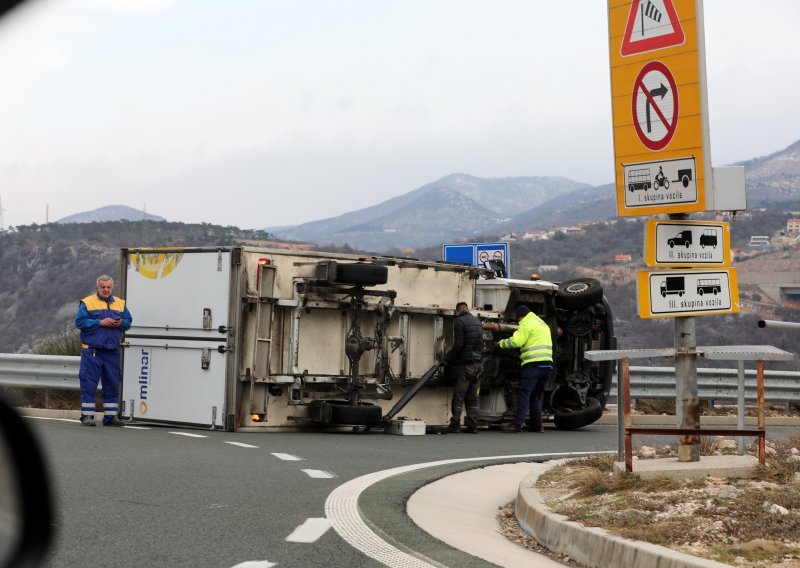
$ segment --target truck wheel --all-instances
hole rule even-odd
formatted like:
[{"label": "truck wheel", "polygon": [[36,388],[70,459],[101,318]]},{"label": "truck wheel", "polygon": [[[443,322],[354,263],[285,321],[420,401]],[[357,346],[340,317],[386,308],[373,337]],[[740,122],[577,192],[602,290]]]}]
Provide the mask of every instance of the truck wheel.
[{"label": "truck wheel", "polygon": [[370,404],[363,404],[353,405],[345,403],[346,404],[331,404],[330,424],[358,425],[376,425],[381,421],[382,413],[380,407]]},{"label": "truck wheel", "polygon": [[375,285],[386,284],[388,280],[388,268],[385,266],[362,263],[352,263],[348,264],[338,264],[336,270],[336,282],[358,285]]},{"label": "truck wheel", "polygon": [[590,424],[598,420],[602,415],[602,407],[600,402],[594,398],[586,397],[587,406],[581,409],[565,412],[554,412],[554,423],[556,427],[561,430],[573,430]]},{"label": "truck wheel", "polygon": [[581,278],[564,281],[560,283],[556,300],[557,307],[574,310],[583,309],[602,301],[603,295],[603,291],[602,286],[598,280],[589,278]]}]

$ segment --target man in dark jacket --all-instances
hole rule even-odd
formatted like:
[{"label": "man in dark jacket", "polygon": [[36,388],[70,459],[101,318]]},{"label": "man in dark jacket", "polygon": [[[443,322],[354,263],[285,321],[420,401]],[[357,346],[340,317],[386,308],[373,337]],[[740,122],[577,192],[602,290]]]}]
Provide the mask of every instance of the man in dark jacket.
[{"label": "man in dark jacket", "polygon": [[454,339],[452,348],[445,356],[444,361],[449,367],[455,378],[451,407],[452,417],[446,432],[456,433],[461,431],[461,415],[465,402],[467,409],[464,432],[477,433],[478,393],[480,384],[479,377],[481,366],[483,341],[481,324],[478,318],[471,314],[468,310],[468,305],[464,302],[459,302],[455,308]]}]

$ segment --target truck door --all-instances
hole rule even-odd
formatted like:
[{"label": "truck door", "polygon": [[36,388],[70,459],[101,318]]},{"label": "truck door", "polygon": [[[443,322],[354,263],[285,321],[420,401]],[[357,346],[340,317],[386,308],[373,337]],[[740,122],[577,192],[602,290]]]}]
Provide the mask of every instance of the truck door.
[{"label": "truck door", "polygon": [[227,381],[234,338],[228,331],[233,325],[230,306],[234,282],[231,255],[239,249],[124,249],[122,256],[124,280],[124,297],[133,317],[133,326],[125,335],[122,388],[123,416],[146,421],[214,427],[225,426]]}]

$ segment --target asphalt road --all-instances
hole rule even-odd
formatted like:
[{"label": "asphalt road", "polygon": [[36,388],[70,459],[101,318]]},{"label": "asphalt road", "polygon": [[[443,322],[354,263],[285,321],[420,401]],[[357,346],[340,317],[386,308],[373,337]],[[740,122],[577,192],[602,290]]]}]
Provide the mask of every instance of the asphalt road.
[{"label": "asphalt road", "polygon": [[86,428],[75,421],[27,418],[44,447],[57,504],[56,537],[46,566],[64,568],[101,564],[123,567],[263,568],[279,567],[372,567],[386,564],[359,532],[359,524],[369,527],[390,549],[422,557],[434,564],[453,567],[488,566],[484,562],[454,549],[420,530],[405,514],[405,501],[418,487],[458,471],[503,462],[540,461],[575,452],[617,451],[617,426],[594,425],[572,432],[549,429],[543,434],[484,431],[477,435],[461,434],[392,437],[379,432],[231,433],[162,426],[110,428]]},{"label": "asphalt road", "polygon": [[294,567],[370,567],[384,564],[368,556],[370,544],[350,545],[359,540],[357,522],[364,522],[394,547],[448,566],[487,566],[483,562],[453,549],[420,530],[405,514],[405,501],[416,488],[456,471],[497,463],[551,459],[553,454],[616,449],[616,429],[612,426],[591,426],[575,432],[549,430],[544,434],[485,431],[477,435],[461,434],[414,436],[390,436],[379,432],[255,433],[229,433],[161,426],[137,428],[84,427],[75,421],[27,418],[44,447],[56,501],[56,537],[46,566],[64,568],[101,564],[124,567],[267,568],[271,566]]}]

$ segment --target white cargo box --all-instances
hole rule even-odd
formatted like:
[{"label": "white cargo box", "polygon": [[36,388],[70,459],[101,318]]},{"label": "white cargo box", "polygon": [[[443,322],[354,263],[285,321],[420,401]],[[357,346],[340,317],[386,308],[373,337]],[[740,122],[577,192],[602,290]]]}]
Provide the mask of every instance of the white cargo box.
[{"label": "white cargo box", "polygon": [[399,435],[424,435],[426,430],[426,425],[424,421],[417,419],[408,419],[402,418],[400,419],[392,420],[385,425],[384,433]]}]

